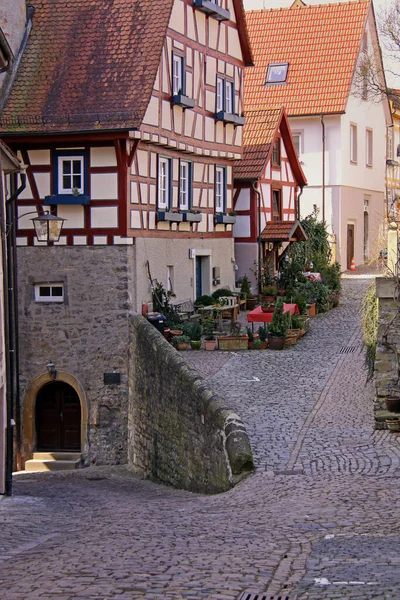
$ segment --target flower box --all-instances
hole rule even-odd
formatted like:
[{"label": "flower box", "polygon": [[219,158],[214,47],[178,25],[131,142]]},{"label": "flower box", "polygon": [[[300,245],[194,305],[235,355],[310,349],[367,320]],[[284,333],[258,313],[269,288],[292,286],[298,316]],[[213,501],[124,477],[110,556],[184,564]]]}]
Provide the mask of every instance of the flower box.
[{"label": "flower box", "polygon": [[230,20],[230,11],[220,6],[215,2],[211,0],[194,0],[194,6],[198,8],[203,12],[218,20]]},{"label": "flower box", "polygon": [[218,336],[218,349],[227,351],[244,350],[248,350],[248,335],[244,336]]},{"label": "flower box", "polygon": [[202,213],[184,212],[183,215],[183,221],[190,222],[201,222],[202,220]]},{"label": "flower box", "polygon": [[177,94],[173,96],[172,97],[172,101],[173,105],[178,105],[184,108],[194,108],[196,104],[195,100],[183,94]]},{"label": "flower box", "polygon": [[219,224],[234,224],[236,221],[236,215],[218,214],[216,216],[216,223]]},{"label": "flower box", "polygon": [[181,213],[176,212],[159,210],[157,213],[157,220],[160,221],[181,222],[182,222],[183,218],[183,214]]}]

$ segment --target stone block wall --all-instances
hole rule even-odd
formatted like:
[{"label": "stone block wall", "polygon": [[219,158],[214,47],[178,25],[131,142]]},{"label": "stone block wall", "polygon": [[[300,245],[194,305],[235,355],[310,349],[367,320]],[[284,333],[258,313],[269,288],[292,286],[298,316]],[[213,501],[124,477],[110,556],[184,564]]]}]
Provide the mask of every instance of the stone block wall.
[{"label": "stone block wall", "polygon": [[130,322],[131,339],[130,350],[128,440],[128,460],[132,470],[176,487],[198,492],[211,493],[226,491],[253,468],[253,460],[248,437],[241,419],[227,407],[225,400],[213,393],[199,374],[187,364],[177,351],[171,346],[155,328],[139,315],[131,315]]},{"label": "stone block wall", "polygon": [[376,424],[376,428],[381,429],[386,428],[385,419],[390,418],[391,414],[387,410],[385,399],[389,396],[400,396],[399,362],[400,356],[400,314],[397,299],[398,292],[397,281],[393,278],[376,278],[376,295],[378,299],[378,328],[374,378],[375,382],[375,399],[374,408]]},{"label": "stone block wall", "polygon": [[[85,464],[118,464],[127,462],[128,367],[129,325],[131,278],[134,247],[125,246],[99,246],[79,247],[21,247],[17,250],[19,290],[20,376],[24,445],[23,461],[31,457],[32,445],[35,450],[34,397],[28,410],[24,403],[35,385],[42,385],[47,363],[54,362],[60,378],[67,382],[76,381],[85,397],[87,412],[87,421],[82,452]],[[47,303],[35,302],[34,291],[35,283],[64,283],[65,299],[64,303]],[[104,373],[111,373],[115,369],[121,374],[121,384],[104,384]],[[32,434],[27,433],[31,426]]]}]

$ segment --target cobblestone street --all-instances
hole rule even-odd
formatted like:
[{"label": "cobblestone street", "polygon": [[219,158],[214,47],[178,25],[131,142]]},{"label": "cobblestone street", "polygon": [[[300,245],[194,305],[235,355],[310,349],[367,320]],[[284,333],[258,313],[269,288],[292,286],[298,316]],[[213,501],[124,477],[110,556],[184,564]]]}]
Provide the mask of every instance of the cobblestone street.
[{"label": "cobblestone street", "polygon": [[310,332],[295,346],[282,352],[256,351],[237,353],[188,352],[184,357],[203,373],[213,387],[225,397],[246,423],[256,463],[256,473],[225,494],[206,497],[160,486],[130,474],[125,467],[100,467],[65,473],[22,473],[15,475],[14,497],[0,499],[0,597],[6,600],[121,600],[186,599],[237,600],[243,592],[260,594],[259,599],[281,594],[302,599],[400,599],[400,446],[398,434],[374,430],[372,410],[373,386],[366,383],[360,324],[361,300],[372,278],[355,275],[344,279],[341,306],[312,320]]}]

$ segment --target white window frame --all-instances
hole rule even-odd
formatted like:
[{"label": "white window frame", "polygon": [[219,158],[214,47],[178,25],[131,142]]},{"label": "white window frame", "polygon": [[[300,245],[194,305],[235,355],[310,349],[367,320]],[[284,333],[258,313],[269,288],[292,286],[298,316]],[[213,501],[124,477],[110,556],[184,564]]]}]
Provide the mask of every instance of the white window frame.
[{"label": "white window frame", "polygon": [[387,130],[387,159],[389,160],[393,160],[394,154],[393,133],[393,127],[388,127]]},{"label": "white window frame", "polygon": [[373,165],[373,130],[370,128],[366,128],[366,160],[366,166],[368,167],[372,167]]},{"label": "white window frame", "polygon": [[230,114],[234,114],[235,113],[234,106],[234,89],[233,82],[227,81],[225,81],[225,112],[226,112]]},{"label": "white window frame", "polygon": [[[285,83],[287,79],[288,69],[289,63],[272,63],[268,65],[265,84],[280,84]],[[280,79],[273,80],[274,73],[277,73],[279,77],[279,70],[283,70],[283,73]]]},{"label": "white window frame", "polygon": [[223,213],[225,209],[226,193],[226,168],[221,166],[216,166],[215,169],[215,213]]},{"label": "white window frame", "polygon": [[[54,282],[52,283],[43,283],[35,284],[34,288],[35,294],[35,302],[60,303],[64,303],[64,285],[61,281],[56,283]],[[50,295],[41,295],[40,292],[42,288],[50,288]],[[61,296],[57,295],[53,295],[53,291],[57,288],[57,289],[61,288],[62,292]]]},{"label": "white window frame", "polygon": [[[303,153],[302,144],[303,146],[303,133],[298,131],[294,131],[293,133],[292,131],[292,136],[295,149],[297,153],[298,159],[301,160],[301,157]],[[294,138],[298,138],[298,143],[297,145]]]},{"label": "white window frame", "polygon": [[174,266],[172,265],[167,265],[166,282],[166,289],[167,293],[174,293]]},{"label": "white window frame", "polygon": [[172,83],[172,91],[173,95],[178,95],[179,93],[184,94],[184,61],[183,56],[179,54],[173,53],[172,68],[173,66]]},{"label": "white window frame", "polygon": [[180,160],[179,169],[179,210],[189,210],[190,206],[191,196],[191,163],[188,161]]},{"label": "white window frame", "polygon": [[170,183],[171,159],[166,157],[159,156],[158,165],[158,184],[157,188],[158,192],[158,196],[157,200],[159,209],[166,209],[170,207]]},{"label": "white window frame", "polygon": [[58,194],[73,194],[73,190],[76,188],[73,185],[71,187],[65,188],[63,178],[64,177],[63,170],[63,165],[66,161],[71,163],[71,183],[73,183],[73,162],[76,161],[80,162],[81,168],[80,174],[81,180],[81,186],[77,188],[79,194],[84,194],[84,179],[85,175],[84,170],[84,158],[82,155],[78,156],[71,155],[69,156],[58,156]]},{"label": "white window frame", "polygon": [[219,112],[224,110],[224,81],[221,77],[217,77],[216,88],[216,112]]},{"label": "white window frame", "polygon": [[234,82],[219,76],[217,76],[216,87],[216,112],[224,111],[229,114],[235,114],[235,99]]},{"label": "white window frame", "polygon": [[358,135],[357,124],[353,123],[350,123],[350,162],[354,164],[357,164],[358,160]]}]

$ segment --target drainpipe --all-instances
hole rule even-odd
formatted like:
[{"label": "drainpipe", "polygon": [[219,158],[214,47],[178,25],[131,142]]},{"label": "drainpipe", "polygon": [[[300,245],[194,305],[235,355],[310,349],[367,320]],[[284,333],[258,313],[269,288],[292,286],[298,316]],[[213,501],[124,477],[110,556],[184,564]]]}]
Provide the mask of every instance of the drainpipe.
[{"label": "drainpipe", "polygon": [[[6,202],[6,211],[2,206],[2,222],[5,215],[5,227],[4,231],[9,233],[4,241],[3,253],[5,284],[7,293],[5,293],[6,353],[7,419],[6,442],[7,450],[6,473],[6,484],[5,489],[6,495],[12,495],[12,476],[14,461],[14,418],[16,426],[16,437],[18,457],[20,456],[21,442],[20,410],[19,365],[18,326],[17,270],[16,251],[16,214],[14,201],[26,187],[26,172],[21,172],[21,184]],[[0,197],[4,197],[4,190],[0,189]]]},{"label": "drainpipe", "polygon": [[325,136],[325,129],[324,116],[325,115],[321,114],[322,137],[322,219],[325,224]]},{"label": "drainpipe", "polygon": [[12,65],[11,71],[9,75],[7,83],[3,93],[1,94],[0,107],[0,113],[5,106],[11,91],[17,72],[21,59],[26,47],[32,27],[33,23],[33,17],[35,10],[33,6],[27,5],[27,20],[25,28],[25,32],[17,55]]},{"label": "drainpipe", "polygon": [[258,234],[257,238],[258,244],[258,292],[261,293],[262,263],[262,253],[261,230],[261,194],[257,187],[258,182],[254,181],[252,184],[252,188],[256,194],[258,199],[257,201],[258,219]]},{"label": "drainpipe", "polygon": [[297,197],[296,206],[296,219],[300,221],[300,199],[303,193],[304,186],[298,186],[300,187],[300,191]]}]

